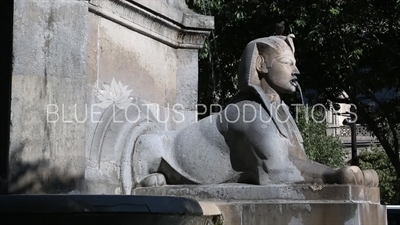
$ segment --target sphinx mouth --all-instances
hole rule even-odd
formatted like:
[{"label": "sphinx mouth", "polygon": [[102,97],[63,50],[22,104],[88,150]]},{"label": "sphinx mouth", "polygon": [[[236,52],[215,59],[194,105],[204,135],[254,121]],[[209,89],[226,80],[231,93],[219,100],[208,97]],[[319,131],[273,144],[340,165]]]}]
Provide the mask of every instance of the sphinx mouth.
[{"label": "sphinx mouth", "polygon": [[295,76],[293,76],[291,80],[292,81],[290,81],[293,86],[297,87],[298,85],[297,77]]}]

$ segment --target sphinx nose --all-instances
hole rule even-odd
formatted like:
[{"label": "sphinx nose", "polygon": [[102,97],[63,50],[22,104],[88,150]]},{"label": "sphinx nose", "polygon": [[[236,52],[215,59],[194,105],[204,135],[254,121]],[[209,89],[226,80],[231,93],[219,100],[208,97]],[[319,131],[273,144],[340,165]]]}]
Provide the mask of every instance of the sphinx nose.
[{"label": "sphinx nose", "polygon": [[292,73],[292,75],[297,75],[295,76],[300,75],[300,73],[297,67],[295,67]]}]

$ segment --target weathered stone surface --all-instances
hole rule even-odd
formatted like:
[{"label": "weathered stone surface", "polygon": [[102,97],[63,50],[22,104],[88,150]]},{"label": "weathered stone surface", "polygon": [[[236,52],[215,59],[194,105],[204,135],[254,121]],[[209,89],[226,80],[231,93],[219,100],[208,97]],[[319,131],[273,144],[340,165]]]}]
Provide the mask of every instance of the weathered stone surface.
[{"label": "weathered stone surface", "polygon": [[133,194],[144,195],[182,196],[194,198],[200,201],[208,201],[216,203],[223,216],[223,224],[235,225],[260,224],[343,224],[386,224],[386,207],[379,204],[379,189],[360,186],[342,185],[270,185],[266,186],[237,184],[224,184],[222,185],[205,185],[169,186],[154,188],[138,188],[133,190]]},{"label": "weathered stone surface", "polygon": [[177,51],[177,68],[176,91],[176,102],[182,105],[184,109],[196,110],[196,107],[198,95],[198,51],[194,50],[181,49]]},{"label": "weathered stone surface", "polygon": [[71,1],[43,0],[15,0],[14,25],[14,38],[13,53],[14,57],[13,74],[20,75],[31,75],[44,76],[48,75],[66,77],[80,77],[85,76],[86,64],[86,52],[88,8],[84,2],[75,0]]},{"label": "weathered stone surface", "polygon": [[[89,5],[89,14],[87,73],[87,103],[89,107],[101,103],[97,93],[104,90],[104,85],[110,85],[113,79],[124,86],[128,85],[132,99],[131,103],[143,109],[141,116],[149,118],[158,125],[158,129],[172,131],[184,128],[197,120],[197,114],[196,109],[198,85],[198,51],[213,26],[213,18],[195,14],[182,8],[183,4],[172,1],[131,1],[109,0],[90,0]],[[112,119],[113,113],[104,109],[94,106],[94,112],[88,112],[88,118],[94,118],[86,122],[86,166],[85,177],[89,193],[116,194],[129,193],[131,184],[126,184],[131,169],[125,166],[129,160],[131,167],[135,163],[130,161],[131,155],[123,155],[127,152],[133,153],[128,147],[130,142],[133,148],[138,134],[134,134],[135,126],[140,127],[142,123],[132,123],[127,121],[123,113]],[[133,112],[132,107],[124,112],[134,117],[137,113]],[[120,120],[125,121],[126,125],[118,124]]]},{"label": "weathered stone surface", "polygon": [[264,202],[269,201],[271,202],[291,200],[296,201],[328,201],[332,202],[347,201],[364,201],[379,204],[380,200],[379,195],[379,188],[368,188],[363,186],[343,185],[270,185],[264,186],[258,185],[236,184],[221,184],[217,185],[171,185],[160,187],[147,187],[134,189],[132,193],[139,195],[152,195],[175,196],[191,197],[203,201],[227,202],[240,201],[252,201],[256,202],[260,201]]},{"label": "weathered stone surface", "polygon": [[[124,184],[125,180],[132,180],[131,170],[133,150],[139,136],[144,133],[152,130],[159,131],[163,129],[158,122],[147,117],[147,110],[142,108],[140,112],[138,108],[132,107],[122,110],[115,106],[112,106],[103,111],[96,126],[93,126],[93,132],[91,135],[92,139],[86,154],[86,167],[85,178],[89,193],[106,194],[117,194],[126,193],[122,190],[121,183]],[[132,101],[132,105],[143,106],[143,103],[139,101]],[[132,187],[128,188],[129,192]],[[130,175],[125,175],[127,173]]]},{"label": "weathered stone surface", "polygon": [[162,43],[156,41],[144,35],[137,33],[106,19],[90,14],[90,21],[91,33],[89,41],[91,48],[89,51],[89,56],[91,60],[90,69],[92,72],[88,78],[90,87],[103,89],[103,84],[110,84],[113,79],[120,81],[124,85],[129,85],[129,89],[132,90],[131,96],[137,97],[146,101],[164,106],[168,103],[172,105],[176,103],[176,75],[177,61],[176,50]]},{"label": "weathered stone surface", "polygon": [[85,166],[84,162],[85,126],[84,122],[78,122],[85,120],[86,53],[88,8],[83,1],[61,1],[47,0],[43,1],[29,0],[15,0],[13,53],[14,59],[12,85],[11,114],[11,126],[9,176],[9,192],[14,193],[64,193],[74,190],[79,189],[82,184]]},{"label": "weathered stone surface", "polygon": [[17,192],[39,193],[48,192],[66,192],[80,188],[85,167],[83,149],[85,142],[85,123],[80,121],[85,121],[85,102],[84,95],[85,79],[63,79],[51,76],[31,76],[25,75],[19,76],[13,75],[13,81],[12,103],[11,118],[12,123],[11,130],[10,159],[10,184],[9,189],[10,193]]},{"label": "weathered stone surface", "polygon": [[236,225],[246,225],[250,224],[265,225],[273,224],[288,225],[309,225],[313,224],[318,225],[322,224],[343,225],[364,225],[366,224],[383,225],[387,224],[386,211],[386,207],[378,204],[360,203],[355,202],[351,203],[307,202],[297,203],[288,202],[284,203],[256,203],[234,202],[236,203],[222,204],[218,205],[223,215],[223,224]]},{"label": "weathered stone surface", "polygon": [[201,48],[210,31],[214,26],[214,22],[213,17],[200,15],[196,14],[188,9],[184,2],[175,4],[170,0],[166,2],[163,0],[156,1],[150,0],[137,0],[133,1],[117,0],[90,0],[90,11],[102,17],[119,24],[129,29],[145,35],[174,48],[188,48],[197,49]]},{"label": "weathered stone surface", "polygon": [[[89,184],[85,187],[93,187],[93,193],[122,193],[119,178],[124,173],[119,164],[123,161],[119,158],[126,147],[124,142],[130,138],[127,133],[132,126],[126,126],[119,131],[107,130],[108,134],[95,134],[103,128],[100,121],[107,109],[96,106],[100,101],[97,95],[104,85],[109,85],[114,78],[132,91],[129,97],[140,100],[141,104],[155,104],[158,108],[149,112],[159,117],[160,129],[173,130],[185,127],[196,120],[197,82],[198,61],[197,52],[213,27],[213,17],[199,15],[189,11],[183,1],[149,1],[101,0],[80,1],[36,0],[15,0],[14,24],[12,112],[12,128],[10,154],[10,191],[25,192],[67,192],[73,189],[79,189],[85,171]],[[48,124],[46,106],[52,104],[49,111],[58,109],[57,113],[50,113],[49,118],[54,121]],[[66,181],[45,185],[40,183],[59,178]],[[178,103],[183,106],[174,110],[173,105]],[[118,147],[123,149],[115,149],[115,142]],[[94,152],[100,154],[92,157]],[[104,149],[92,150],[97,147]]]},{"label": "weathered stone surface", "polygon": [[144,6],[151,8],[155,11],[160,14],[165,15],[170,19],[181,24],[186,27],[194,27],[206,29],[214,29],[214,20],[209,16],[200,15],[195,13],[189,9],[185,3],[185,0],[166,0],[162,1],[146,0],[136,0],[136,2]]}]

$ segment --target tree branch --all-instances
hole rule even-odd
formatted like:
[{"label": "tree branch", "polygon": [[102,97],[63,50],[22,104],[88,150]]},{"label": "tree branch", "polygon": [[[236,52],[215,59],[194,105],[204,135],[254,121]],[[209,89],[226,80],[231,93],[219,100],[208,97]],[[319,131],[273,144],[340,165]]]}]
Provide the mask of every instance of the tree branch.
[{"label": "tree branch", "polygon": [[[369,116],[369,115],[365,110],[363,107],[358,107],[358,111],[362,116],[381,144],[389,158],[392,164],[396,171],[397,178],[400,179],[400,161],[399,156],[400,155],[396,154],[396,150],[393,150],[391,145],[382,131],[378,126],[375,120]],[[361,106],[362,104],[350,90],[351,89],[347,89],[347,95],[348,93],[350,99],[354,99],[355,103],[357,106]]]}]

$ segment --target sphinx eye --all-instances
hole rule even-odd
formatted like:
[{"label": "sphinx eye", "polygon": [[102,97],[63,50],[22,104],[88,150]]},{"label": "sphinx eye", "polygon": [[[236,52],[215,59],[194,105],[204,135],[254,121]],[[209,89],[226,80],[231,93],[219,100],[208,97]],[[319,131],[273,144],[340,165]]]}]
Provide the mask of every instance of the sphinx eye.
[{"label": "sphinx eye", "polygon": [[294,65],[292,61],[287,61],[284,63],[290,66],[293,66]]},{"label": "sphinx eye", "polygon": [[294,64],[292,60],[288,59],[282,59],[278,61],[284,64],[289,66],[293,66]]}]

